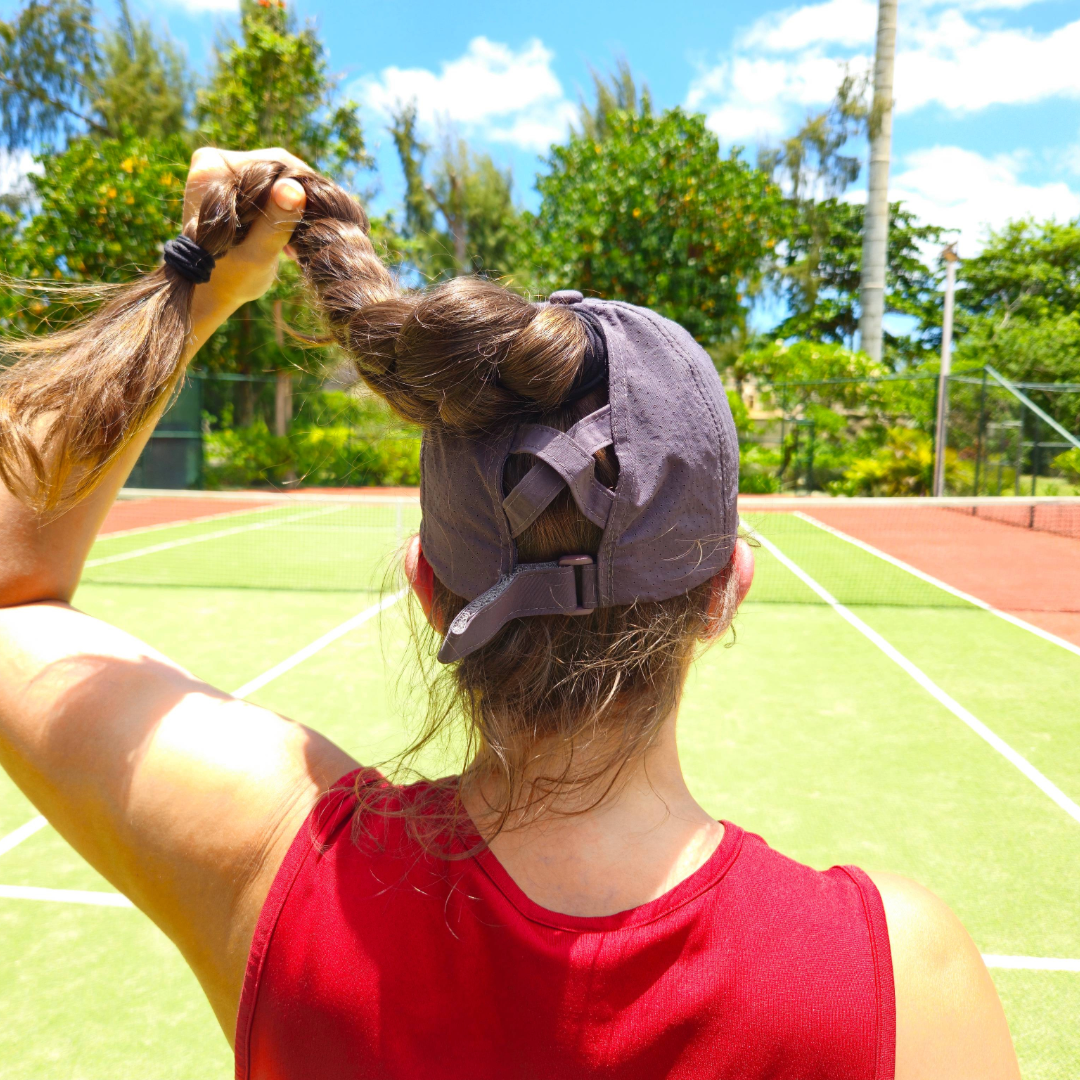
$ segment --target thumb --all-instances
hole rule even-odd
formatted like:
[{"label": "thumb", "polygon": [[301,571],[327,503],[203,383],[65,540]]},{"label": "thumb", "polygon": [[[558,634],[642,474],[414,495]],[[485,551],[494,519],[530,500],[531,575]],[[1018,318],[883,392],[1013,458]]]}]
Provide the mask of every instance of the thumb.
[{"label": "thumb", "polygon": [[263,212],[253,225],[243,247],[247,247],[252,254],[267,257],[275,257],[289,241],[294,230],[301,220],[306,201],[306,191],[296,179],[284,178],[275,182]]}]

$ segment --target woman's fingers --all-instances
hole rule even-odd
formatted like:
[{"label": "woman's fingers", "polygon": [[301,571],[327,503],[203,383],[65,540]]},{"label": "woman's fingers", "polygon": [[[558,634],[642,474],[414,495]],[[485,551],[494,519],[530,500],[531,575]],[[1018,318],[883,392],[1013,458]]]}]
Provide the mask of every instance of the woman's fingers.
[{"label": "woman's fingers", "polygon": [[276,181],[262,214],[256,219],[243,243],[235,250],[245,260],[275,264],[278,256],[289,241],[296,227],[300,223],[307,196],[302,186],[295,180],[287,178]]},{"label": "woman's fingers", "polygon": [[[285,176],[274,184],[264,207],[253,223],[243,242],[219,258],[208,288],[221,296],[222,305],[234,308],[237,304],[261,296],[273,281],[279,256],[285,248],[301,219],[306,201],[306,194],[301,182]],[[205,193],[212,185],[234,175],[255,162],[273,161],[285,166],[290,172],[303,173],[311,171],[303,161],[279,147],[243,153],[204,147],[193,155],[185,192],[185,223],[196,219]]]},{"label": "woman's fingers", "polygon": [[[193,152],[185,188],[184,211],[183,216],[185,225],[196,218],[205,192],[209,186],[238,172],[246,166],[255,162],[270,161],[278,162],[293,172],[311,172],[310,167],[296,156],[281,148],[270,148],[244,152],[226,150],[212,147],[202,147]],[[289,212],[303,208],[303,189],[292,180],[290,187],[294,194],[299,193],[300,203],[290,202],[288,196],[280,208]]]}]

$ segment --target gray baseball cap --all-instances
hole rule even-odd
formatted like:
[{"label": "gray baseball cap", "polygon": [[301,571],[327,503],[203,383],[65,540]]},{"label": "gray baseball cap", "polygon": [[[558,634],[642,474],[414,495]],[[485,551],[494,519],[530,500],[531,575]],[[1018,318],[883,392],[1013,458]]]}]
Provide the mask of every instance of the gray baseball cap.
[{"label": "gray baseball cap", "polygon": [[[437,657],[445,664],[461,658],[486,644],[511,619],[546,614],[586,614],[596,608],[662,600],[685,593],[723,569],[729,563],[737,537],[738,441],[725,390],[708,354],[683,328],[647,309],[625,303],[584,298],[570,290],[551,295],[548,302],[569,304],[601,333],[607,352],[609,403],[564,432],[526,420],[498,436],[465,437],[434,430],[424,433],[421,456],[421,545],[426,558],[445,587],[469,601],[450,624]],[[515,540],[566,486],[583,514],[603,530],[597,555],[570,551],[552,563],[518,563]],[[611,445],[619,463],[618,483],[612,491],[595,480],[593,454]],[[531,453],[538,462],[509,494],[504,494],[503,471],[509,455]]]}]

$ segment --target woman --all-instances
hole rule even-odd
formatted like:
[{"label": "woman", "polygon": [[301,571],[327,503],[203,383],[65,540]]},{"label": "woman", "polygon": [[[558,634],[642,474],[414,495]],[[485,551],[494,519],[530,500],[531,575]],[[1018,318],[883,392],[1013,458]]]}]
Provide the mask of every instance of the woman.
[{"label": "woman", "polygon": [[[752,551],[736,534],[737,449],[725,397],[707,357],[680,328],[644,310],[563,293],[535,306],[486,282],[460,281],[404,297],[375,256],[356,204],[282,150],[245,154],[197,151],[186,186],[184,235],[166,246],[166,265],[66,335],[13,346],[17,362],[0,377],[0,654],[0,762],[62,836],[171,937],[195,973],[236,1053],[238,1077],[840,1077],[1005,1080],[1019,1075],[1003,1013],[980,955],[956,918],[929,892],[894,875],[804,868],[698,806],[683,782],[674,733],[678,699],[694,649],[724,633],[753,576]],[[433,719],[463,712],[472,756],[461,778],[395,789],[315,732],[210,687],[127,635],[69,606],[91,542],[188,360],[231,312],[269,287],[279,253],[289,242],[333,333],[370,386],[425,429],[421,533],[406,555],[406,571],[437,644],[444,673]]]}]

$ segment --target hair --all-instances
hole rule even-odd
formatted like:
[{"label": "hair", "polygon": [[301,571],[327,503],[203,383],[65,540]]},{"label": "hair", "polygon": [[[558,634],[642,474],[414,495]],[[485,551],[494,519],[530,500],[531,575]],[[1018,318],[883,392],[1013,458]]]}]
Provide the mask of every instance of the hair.
[{"label": "hair", "polygon": [[[564,431],[607,401],[605,388],[562,406],[583,362],[587,340],[579,319],[566,305],[537,305],[492,281],[465,276],[419,291],[403,291],[371,245],[366,215],[354,199],[320,175],[268,161],[247,165],[207,188],[197,218],[184,233],[218,259],[244,239],[279,178],[294,178],[304,187],[308,201],[290,243],[333,339],[350,360],[357,375],[401,417],[422,426],[469,436],[495,432],[525,416]],[[738,594],[737,574],[730,573],[668,600],[597,609],[587,616],[547,615],[513,620],[482,648],[445,669],[433,663],[431,642],[421,642],[429,693],[426,719],[403,763],[462,721],[466,738],[466,776],[494,778],[489,836],[556,795],[579,789],[595,802],[604,797],[629,763],[651,746],[675,706],[696,647],[729,627]],[[153,420],[182,378],[194,285],[166,265],[130,285],[114,289],[91,317],[55,335],[6,342],[9,365],[0,370],[0,477],[11,491],[43,512],[60,510],[89,494],[140,429]],[[520,562],[547,561],[567,552],[596,554],[602,536],[564,490],[517,540]],[[419,804],[401,809],[414,833],[430,843],[449,821],[461,820],[459,798],[447,817]],[[433,623],[444,627],[467,602],[435,578]],[[611,447],[596,453],[596,478],[614,488],[620,467]],[[508,493],[535,461],[521,453],[508,459],[503,482]]]}]

